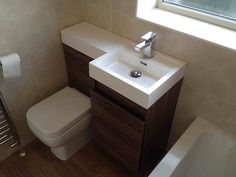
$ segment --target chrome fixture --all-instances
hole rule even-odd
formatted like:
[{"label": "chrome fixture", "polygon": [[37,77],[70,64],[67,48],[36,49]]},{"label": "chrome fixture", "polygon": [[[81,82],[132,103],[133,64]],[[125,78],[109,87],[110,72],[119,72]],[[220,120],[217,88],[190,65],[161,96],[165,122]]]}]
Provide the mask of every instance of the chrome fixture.
[{"label": "chrome fixture", "polygon": [[12,117],[8,109],[2,94],[0,91],[0,147],[5,144],[9,142],[10,143],[9,146],[11,148],[18,146],[19,151],[20,149],[19,155],[21,156],[25,156],[26,154],[22,147],[18,133],[16,128]]},{"label": "chrome fixture", "polygon": [[149,32],[147,33],[140,38],[146,40],[141,43],[135,46],[135,50],[139,52],[143,51],[144,57],[145,58],[152,58],[154,55],[154,50],[157,37],[157,33],[151,32]]},{"label": "chrome fixture", "polygon": [[134,70],[130,72],[130,74],[133,78],[137,78],[141,77],[142,73],[142,72],[138,70]]}]

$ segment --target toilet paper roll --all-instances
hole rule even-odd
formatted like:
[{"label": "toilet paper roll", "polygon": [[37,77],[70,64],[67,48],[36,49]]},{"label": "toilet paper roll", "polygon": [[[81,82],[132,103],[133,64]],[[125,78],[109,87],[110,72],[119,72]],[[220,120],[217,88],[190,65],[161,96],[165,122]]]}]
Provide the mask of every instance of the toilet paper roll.
[{"label": "toilet paper roll", "polygon": [[0,57],[1,69],[2,67],[3,73],[3,79],[6,79],[20,77],[21,75],[20,58],[20,56],[16,53],[12,54],[6,56]]}]

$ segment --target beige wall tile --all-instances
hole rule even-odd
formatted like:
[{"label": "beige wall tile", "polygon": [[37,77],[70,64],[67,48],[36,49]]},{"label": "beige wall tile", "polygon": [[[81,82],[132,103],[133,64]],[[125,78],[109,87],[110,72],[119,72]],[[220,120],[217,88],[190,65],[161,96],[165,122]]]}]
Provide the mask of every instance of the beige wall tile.
[{"label": "beige wall tile", "polygon": [[0,24],[10,20],[12,20],[16,19],[18,14],[17,13],[17,3],[16,5],[17,0],[1,0],[0,3]]},{"label": "beige wall tile", "polygon": [[195,87],[187,84],[183,84],[177,108],[175,115],[177,117],[193,117],[199,116],[202,118],[219,126],[221,126],[224,121],[228,116],[231,109],[230,105],[225,102],[221,100],[217,97],[205,91]]},{"label": "beige wall tile", "polygon": [[225,130],[229,131],[234,134],[236,134],[236,127],[235,129],[236,125],[236,109],[232,109],[232,110],[229,114],[229,115],[224,122],[223,127]]},{"label": "beige wall tile", "polygon": [[28,55],[28,59],[32,59],[41,55],[43,55],[50,51],[55,49],[59,45],[59,41],[56,40],[56,36],[55,32],[50,24],[52,23],[52,19],[50,15],[50,13],[45,12],[41,13],[34,13],[29,16],[24,16],[21,20],[21,26],[24,36],[25,41],[27,46]]},{"label": "beige wall tile", "polygon": [[[40,96],[43,98],[45,98],[49,96],[63,88],[68,85],[67,81],[66,70],[63,68],[53,67],[48,70],[40,75],[37,75],[37,82],[38,86],[40,89]],[[55,74],[56,73],[58,74]]]},{"label": "beige wall tile", "polygon": [[[140,37],[146,33],[150,31],[158,32],[158,33],[162,30],[160,29],[156,29],[152,24],[145,22],[144,21],[135,19],[129,16],[128,16],[116,11],[112,11],[112,32],[113,32],[129,39],[137,42],[141,42],[142,40]],[[164,32],[163,30],[162,32]]]},{"label": "beige wall tile", "polygon": [[45,72],[51,68],[52,67],[58,67],[65,68],[65,64],[64,55],[63,51],[61,47],[60,47],[55,50],[56,51],[51,51],[46,54],[42,56],[37,57],[39,58],[34,58],[32,61],[33,67],[36,74],[41,74]]},{"label": "beige wall tile", "polygon": [[[162,32],[157,32],[158,34],[158,36],[156,44],[156,49],[161,52],[179,59],[182,60],[186,61],[189,53],[190,43],[191,45],[192,40],[189,36],[181,34],[181,33],[169,30],[163,28],[161,31]],[[157,27],[157,29],[159,28],[161,27]]]},{"label": "beige wall tile", "polygon": [[111,8],[111,6],[112,0],[87,0],[89,3],[93,3],[106,8]]},{"label": "beige wall tile", "polygon": [[236,51],[234,51],[220,47],[208,44],[202,41],[198,40],[194,40],[190,48],[189,47],[189,52],[187,62],[188,60],[188,65],[186,73],[186,78],[185,82],[190,83],[197,87],[205,90],[225,101],[236,105],[236,76],[235,78],[236,72]]},{"label": "beige wall tile", "polygon": [[132,16],[134,17],[136,14],[136,7],[137,7],[136,5],[137,1],[135,0],[112,0],[112,9],[120,12],[127,15]]},{"label": "beige wall tile", "polygon": [[188,127],[191,123],[196,117],[200,117],[216,125],[221,128],[223,128],[227,127],[226,122],[226,120],[231,121],[236,121],[235,119],[229,118],[231,110],[231,106],[227,103],[221,100],[217,97],[205,91],[195,87],[187,84],[183,84],[177,107],[176,109],[174,121],[172,127],[171,137],[168,144],[172,145],[181,135]]},{"label": "beige wall tile", "polygon": [[47,12],[51,11],[54,7],[56,2],[55,0],[19,0],[15,0],[17,4],[17,10],[19,17],[26,16],[27,16],[33,13],[43,12]]},{"label": "beige wall tile", "polygon": [[58,13],[59,27],[61,29],[70,26],[70,25],[75,24],[81,21],[82,21],[83,13],[82,8],[81,10],[78,8],[83,6],[83,4],[82,0],[59,0],[57,3],[56,13]]},{"label": "beige wall tile", "polygon": [[111,16],[110,9],[107,9],[97,5],[93,3],[87,3],[86,8],[85,20],[102,28],[107,30],[111,31]]},{"label": "beige wall tile", "polygon": [[123,14],[118,12],[112,11],[112,32],[113,32],[120,35],[121,36],[125,37],[134,41],[136,41],[138,40],[138,36],[137,34],[138,32],[135,27],[138,25],[136,20],[128,16],[124,15]]},{"label": "beige wall tile", "polygon": [[44,98],[52,94],[68,85],[67,75],[66,70],[64,57],[63,53],[61,49],[57,50],[35,59],[32,61],[35,72],[37,83],[40,93],[41,98]]},{"label": "beige wall tile", "polygon": [[[18,24],[17,20],[8,20],[10,21],[0,24],[0,56],[3,56],[11,53],[18,52],[20,56],[21,56],[23,60],[26,58],[26,46],[24,41],[23,36],[19,29],[20,27],[19,22]],[[17,28],[17,32],[16,30]]]}]

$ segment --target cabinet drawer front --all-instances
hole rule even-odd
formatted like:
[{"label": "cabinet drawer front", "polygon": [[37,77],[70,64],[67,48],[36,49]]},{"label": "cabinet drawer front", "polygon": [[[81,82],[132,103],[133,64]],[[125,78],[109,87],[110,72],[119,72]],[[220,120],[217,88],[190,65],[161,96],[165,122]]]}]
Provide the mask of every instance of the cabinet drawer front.
[{"label": "cabinet drawer front", "polygon": [[[137,156],[137,158],[133,158],[130,151],[126,149],[128,147],[126,146],[118,140],[117,140],[116,136],[112,135],[110,132],[106,131],[106,128],[102,127],[98,127],[96,124],[95,127],[93,129],[94,139],[109,153],[118,161],[124,166],[131,171],[135,173],[138,173],[138,171],[140,160],[140,156]],[[104,128],[104,130],[103,130],[100,128]]]},{"label": "cabinet drawer front", "polygon": [[111,100],[117,103],[117,104],[121,104],[124,109],[128,110],[133,114],[143,120],[145,120],[145,119],[147,115],[147,110],[139,105],[123,96],[111,89],[101,83],[97,82],[96,85],[96,91],[104,95]]},{"label": "cabinet drawer front", "polygon": [[118,105],[94,91],[91,91],[90,94],[92,103],[93,121],[93,126],[94,136],[96,140],[116,158],[120,161],[130,169],[134,171],[138,170],[139,163],[142,144],[144,128],[145,127],[145,123]]}]

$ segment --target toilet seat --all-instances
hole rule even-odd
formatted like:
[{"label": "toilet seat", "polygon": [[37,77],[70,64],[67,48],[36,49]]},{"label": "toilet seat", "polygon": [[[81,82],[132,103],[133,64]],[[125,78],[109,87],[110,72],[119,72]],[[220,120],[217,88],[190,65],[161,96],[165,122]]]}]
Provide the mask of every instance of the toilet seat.
[{"label": "toilet seat", "polygon": [[29,109],[27,113],[27,119],[29,127],[35,132],[38,136],[48,138],[54,138],[59,137],[68,130],[72,128],[72,127],[80,122],[91,114],[90,111],[91,105],[90,100],[87,96],[76,90],[69,87],[66,87],[53,95],[40,102]]},{"label": "toilet seat", "polygon": [[35,135],[45,144],[50,147],[58,147],[64,144],[65,144],[78,134],[79,134],[89,128],[91,123],[91,114],[90,114],[84,118],[84,119],[79,122],[78,122],[75,124],[70,128],[61,134],[55,137],[50,137],[42,136],[42,133],[38,131],[29,125],[29,126],[34,134]]}]

